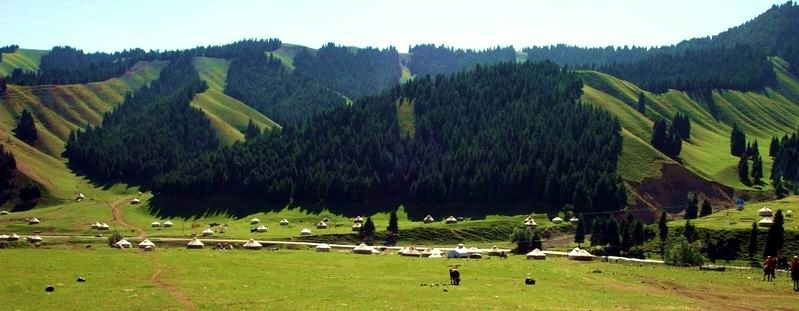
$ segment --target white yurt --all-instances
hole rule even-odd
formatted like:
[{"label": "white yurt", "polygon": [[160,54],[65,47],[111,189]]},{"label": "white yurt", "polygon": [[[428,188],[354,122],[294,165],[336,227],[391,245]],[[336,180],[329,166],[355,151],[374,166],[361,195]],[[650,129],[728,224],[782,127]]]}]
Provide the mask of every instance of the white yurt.
[{"label": "white yurt", "polygon": [[144,249],[151,248],[155,248],[155,244],[148,239],[145,239],[138,244],[138,248]]},{"label": "white yurt", "polygon": [[411,246],[409,247],[400,252],[401,257],[402,256],[416,257],[420,257],[422,256],[420,252],[415,247]]},{"label": "white yurt", "polygon": [[79,193],[75,196],[75,200],[78,201],[83,201],[81,200],[85,199],[85,195],[81,193]]},{"label": "white yurt", "polygon": [[364,243],[362,243],[360,244],[354,248],[353,248],[352,252],[356,254],[373,254],[373,250],[374,250],[372,247],[368,246]]},{"label": "white yurt", "polygon": [[142,202],[137,198],[135,198],[131,200],[130,203],[130,204],[134,205],[139,204]]},{"label": "white yurt", "polygon": [[28,242],[41,242],[42,240],[42,239],[39,235],[35,234],[34,234],[32,235],[31,235],[26,238]]},{"label": "white yurt", "polygon": [[552,223],[559,224],[563,222],[563,219],[559,217],[555,216],[552,220],[551,219]]},{"label": "white yurt", "polygon": [[579,218],[575,217],[571,217],[569,221],[574,224],[578,223],[579,222]]},{"label": "white yurt", "polygon": [[98,222],[93,223],[91,225],[91,229],[98,229],[100,227],[100,223]]},{"label": "white yurt", "polygon": [[110,226],[106,223],[100,223],[97,229],[103,231],[105,231],[110,230]]},{"label": "white yurt", "polygon": [[38,224],[40,223],[40,220],[38,218],[34,217],[28,220],[28,223],[29,225]]},{"label": "white yurt", "polygon": [[539,249],[537,248],[526,254],[527,259],[542,260],[546,259],[546,254],[542,251]]},{"label": "white yurt", "polygon": [[763,217],[759,222],[758,220],[758,225],[762,227],[770,227],[772,224],[773,226],[773,218],[769,217]]},{"label": "white yurt", "polygon": [[472,247],[468,249],[468,258],[474,259],[478,259],[482,258],[482,250],[479,249],[475,247]]},{"label": "white yurt", "polygon": [[526,227],[535,228],[537,227],[537,223],[533,220],[532,219],[525,221],[524,224]]},{"label": "white yurt", "polygon": [[252,239],[250,239],[250,240],[242,245],[242,247],[246,249],[257,250],[262,248],[262,244]]},{"label": "white yurt", "polygon": [[17,233],[12,233],[12,234],[8,236],[6,240],[9,241],[16,241],[20,239],[19,235],[15,234]]},{"label": "white yurt", "polygon": [[279,225],[284,226],[284,225],[288,225],[289,223],[290,222],[286,219],[284,218],[279,221]]},{"label": "white yurt", "polygon": [[773,211],[769,208],[764,206],[764,207],[758,210],[758,215],[762,217],[769,217],[773,216]]},{"label": "white yurt", "polygon": [[4,210],[2,211],[0,211],[0,215],[8,215],[9,213],[8,211]]},{"label": "white yurt", "polygon": [[568,258],[568,259],[572,260],[585,261],[589,261],[593,260],[595,256],[584,249],[576,248],[567,254]]},{"label": "white yurt", "polygon": [[7,241],[10,236],[6,234],[0,234],[0,241]]},{"label": "white yurt", "polygon": [[504,250],[499,249],[496,245],[494,245],[488,250],[487,254],[490,256],[499,256]]},{"label": "white yurt", "polygon": [[529,217],[526,217],[524,221],[525,223],[529,221],[533,220],[533,217],[531,216],[527,216]]},{"label": "white yurt", "polygon": [[268,227],[267,227],[263,225],[259,225],[256,229],[257,232],[262,233],[266,232],[268,231]]},{"label": "white yurt", "polygon": [[310,236],[312,234],[311,230],[307,228],[303,228],[300,232],[299,236]]},{"label": "white yurt", "polygon": [[458,221],[455,217],[451,216],[449,216],[449,217],[445,219],[445,223],[448,224],[453,224],[458,222]]},{"label": "white yurt", "polygon": [[364,219],[360,216],[358,216],[353,219],[354,224],[355,223],[363,223],[364,221]]},{"label": "white yurt", "polygon": [[435,248],[430,251],[428,256],[424,256],[426,257],[431,258],[445,258],[446,253],[445,253],[439,249]]},{"label": "white yurt", "polygon": [[156,221],[155,221],[151,223],[151,227],[155,228],[160,227],[161,227],[161,223]]},{"label": "white yurt", "polygon": [[208,227],[201,232],[202,236],[210,236],[214,234],[214,231]]},{"label": "white yurt", "polygon": [[328,227],[327,223],[323,222],[325,221],[321,221],[316,224],[317,229],[327,229]]},{"label": "white yurt", "polygon": [[131,248],[132,246],[132,244],[128,241],[126,239],[122,239],[113,244],[117,248]]},{"label": "white yurt", "polygon": [[427,224],[430,223],[434,222],[435,220],[431,215],[427,215],[423,220],[423,223]]},{"label": "white yurt", "polygon": [[423,257],[427,257],[431,255],[432,254],[433,248],[426,248],[420,252],[420,255]]},{"label": "white yurt", "polygon": [[252,218],[250,221],[250,223],[251,225],[260,224],[260,220],[257,218]]},{"label": "white yurt", "polygon": [[329,244],[325,243],[321,243],[316,246],[315,249],[316,252],[329,252],[331,251],[331,247]]},{"label": "white yurt", "polygon": [[358,232],[362,226],[362,223],[354,223],[351,228],[351,231],[356,232]]},{"label": "white yurt", "polygon": [[174,223],[168,220],[166,221],[161,225],[166,228],[173,227],[174,225]]},{"label": "white yurt", "polygon": [[204,247],[204,243],[198,239],[196,238],[194,238],[187,243],[186,248],[189,249],[201,249]]}]

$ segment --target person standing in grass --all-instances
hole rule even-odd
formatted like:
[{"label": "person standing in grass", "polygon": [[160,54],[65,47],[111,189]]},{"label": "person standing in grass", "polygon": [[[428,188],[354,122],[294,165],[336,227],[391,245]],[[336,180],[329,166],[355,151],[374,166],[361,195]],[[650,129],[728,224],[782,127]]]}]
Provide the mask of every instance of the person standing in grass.
[{"label": "person standing in grass", "polygon": [[793,283],[793,290],[795,291],[799,291],[799,256],[794,256],[792,262],[790,266],[791,276]]}]

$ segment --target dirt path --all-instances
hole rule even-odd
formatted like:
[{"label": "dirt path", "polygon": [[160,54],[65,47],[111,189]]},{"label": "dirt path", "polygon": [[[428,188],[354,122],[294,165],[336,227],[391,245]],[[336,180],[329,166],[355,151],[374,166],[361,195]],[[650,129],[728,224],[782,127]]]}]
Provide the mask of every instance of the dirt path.
[{"label": "dirt path", "polygon": [[194,305],[183,292],[179,291],[175,285],[164,282],[160,279],[160,275],[163,270],[162,269],[158,269],[150,276],[149,281],[160,288],[165,290],[171,294],[184,308],[186,310],[192,311],[196,309]]},{"label": "dirt path", "polygon": [[119,224],[130,228],[135,231],[135,232],[138,237],[145,236],[146,234],[142,229],[129,223],[125,222],[121,208],[123,206],[129,202],[129,199],[121,199],[117,201],[110,204],[106,201],[106,203],[112,210],[112,214],[113,220]]}]

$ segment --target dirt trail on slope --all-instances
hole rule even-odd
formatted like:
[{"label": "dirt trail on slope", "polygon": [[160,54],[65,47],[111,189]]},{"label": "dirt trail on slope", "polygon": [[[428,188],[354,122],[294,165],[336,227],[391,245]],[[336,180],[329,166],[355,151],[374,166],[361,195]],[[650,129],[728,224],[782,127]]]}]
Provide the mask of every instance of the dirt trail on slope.
[{"label": "dirt trail on slope", "polygon": [[121,199],[117,201],[110,204],[106,201],[106,203],[112,210],[112,214],[113,220],[119,224],[130,228],[135,231],[135,232],[138,237],[145,236],[146,234],[142,229],[129,223],[125,222],[121,209],[121,206],[123,206],[129,202],[129,199]]},{"label": "dirt trail on slope", "polygon": [[171,294],[180,304],[184,306],[185,310],[189,310],[192,311],[196,310],[194,305],[183,292],[179,291],[175,285],[163,282],[160,278],[160,275],[163,269],[158,269],[150,276],[149,281],[160,288],[165,290]]}]

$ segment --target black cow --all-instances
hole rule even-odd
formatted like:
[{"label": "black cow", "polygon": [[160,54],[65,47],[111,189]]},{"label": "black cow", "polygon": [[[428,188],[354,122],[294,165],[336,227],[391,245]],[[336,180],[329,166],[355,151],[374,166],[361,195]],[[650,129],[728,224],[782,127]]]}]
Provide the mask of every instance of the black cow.
[{"label": "black cow", "polygon": [[449,271],[451,282],[452,285],[459,285],[461,279],[460,278],[460,271],[455,268],[450,268]]}]

